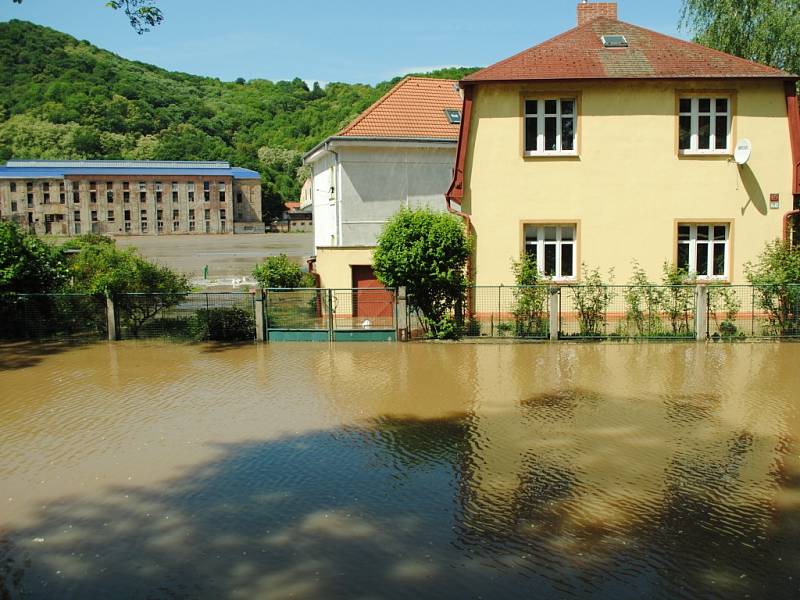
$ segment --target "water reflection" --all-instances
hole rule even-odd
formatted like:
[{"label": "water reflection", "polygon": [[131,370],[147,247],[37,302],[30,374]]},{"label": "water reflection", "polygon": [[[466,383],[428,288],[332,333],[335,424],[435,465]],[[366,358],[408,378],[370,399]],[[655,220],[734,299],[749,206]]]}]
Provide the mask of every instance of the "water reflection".
[{"label": "water reflection", "polygon": [[800,345],[505,346],[473,345],[280,345],[235,347],[124,344],[69,348],[39,356],[31,347],[15,362],[20,347],[0,349],[0,389],[14,391],[0,406],[0,507],[0,597],[342,597],[731,598],[794,598],[800,594],[800,429],[796,393]]}]

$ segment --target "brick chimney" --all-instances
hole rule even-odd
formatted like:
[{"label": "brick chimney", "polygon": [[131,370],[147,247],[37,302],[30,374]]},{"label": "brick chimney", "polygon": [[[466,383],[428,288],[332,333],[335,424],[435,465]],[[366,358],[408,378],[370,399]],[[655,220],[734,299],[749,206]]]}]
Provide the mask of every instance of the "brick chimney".
[{"label": "brick chimney", "polygon": [[600,17],[607,17],[616,20],[618,17],[617,2],[590,2],[585,0],[577,5],[577,23],[579,27],[590,21]]}]

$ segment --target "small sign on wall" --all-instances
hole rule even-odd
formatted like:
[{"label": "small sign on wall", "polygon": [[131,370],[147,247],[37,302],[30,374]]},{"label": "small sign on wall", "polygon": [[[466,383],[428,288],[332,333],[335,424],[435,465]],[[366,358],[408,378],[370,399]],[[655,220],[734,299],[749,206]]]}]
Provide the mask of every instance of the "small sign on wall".
[{"label": "small sign on wall", "polygon": [[775,193],[770,194],[769,201],[769,205],[770,209],[775,210],[780,209],[780,195]]}]

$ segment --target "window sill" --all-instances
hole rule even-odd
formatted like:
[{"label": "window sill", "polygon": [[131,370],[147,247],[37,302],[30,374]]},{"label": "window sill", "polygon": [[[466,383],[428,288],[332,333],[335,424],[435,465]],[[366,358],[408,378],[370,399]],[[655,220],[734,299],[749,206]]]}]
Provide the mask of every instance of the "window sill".
[{"label": "window sill", "polygon": [[523,152],[523,159],[571,159],[575,160],[581,158],[577,152]]},{"label": "window sill", "polygon": [[719,160],[732,160],[734,155],[727,151],[709,152],[693,151],[688,151],[682,150],[678,152],[678,159],[696,159]]}]

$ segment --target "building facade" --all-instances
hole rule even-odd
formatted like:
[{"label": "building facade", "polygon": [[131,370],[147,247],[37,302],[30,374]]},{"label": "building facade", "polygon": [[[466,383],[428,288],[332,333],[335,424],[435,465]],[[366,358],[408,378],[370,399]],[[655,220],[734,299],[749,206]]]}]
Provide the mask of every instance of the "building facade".
[{"label": "building facade", "polygon": [[[790,211],[799,207],[798,166],[800,162],[800,120],[795,93],[796,76],[619,21],[615,3],[580,3],[577,28],[467,77],[461,83],[466,100],[455,176],[446,197],[459,205],[474,234],[473,278],[478,285],[513,284],[512,261],[526,254],[535,258],[541,272],[557,282],[581,282],[582,264],[614,274],[615,283],[628,283],[637,262],[653,282],[659,280],[665,263],[678,265],[699,280],[746,284],[745,263],[755,260],[767,242],[783,235]],[[749,145],[753,149],[745,161],[734,159],[736,147]]]},{"label": "building facade", "polygon": [[310,188],[314,222],[315,268],[323,286],[338,288],[356,287],[371,278],[372,253],[378,236],[387,219],[403,208],[429,207],[435,210],[445,210],[443,196],[452,177],[459,128],[461,100],[455,81],[408,76],[343,130],[311,150],[303,159],[312,172]]},{"label": "building facade", "polygon": [[136,161],[23,161],[13,160],[0,167],[0,219],[14,221],[38,234],[77,235],[88,233],[119,235],[218,234],[264,231],[261,215],[261,192],[260,175],[254,171],[233,167],[224,162]]}]

